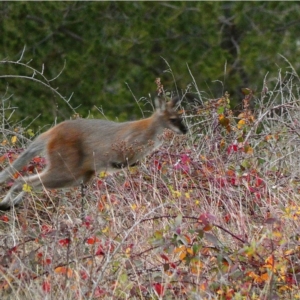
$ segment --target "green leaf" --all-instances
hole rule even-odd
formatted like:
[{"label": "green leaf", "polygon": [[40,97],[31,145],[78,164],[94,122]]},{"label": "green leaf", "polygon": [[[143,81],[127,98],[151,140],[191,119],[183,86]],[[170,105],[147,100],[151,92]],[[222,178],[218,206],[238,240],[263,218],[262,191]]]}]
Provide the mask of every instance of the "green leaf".
[{"label": "green leaf", "polygon": [[223,106],[220,106],[217,111],[218,114],[223,114],[223,113],[225,109]]},{"label": "green leaf", "polygon": [[34,135],[34,133],[32,129],[29,129],[25,132],[31,137],[35,136]]},{"label": "green leaf", "polygon": [[182,223],[182,215],[178,215],[175,219],[175,224],[174,222],[175,227],[179,227]]},{"label": "green leaf", "polygon": [[126,273],[124,273],[120,275],[119,278],[120,283],[126,283],[128,281],[128,277]]}]

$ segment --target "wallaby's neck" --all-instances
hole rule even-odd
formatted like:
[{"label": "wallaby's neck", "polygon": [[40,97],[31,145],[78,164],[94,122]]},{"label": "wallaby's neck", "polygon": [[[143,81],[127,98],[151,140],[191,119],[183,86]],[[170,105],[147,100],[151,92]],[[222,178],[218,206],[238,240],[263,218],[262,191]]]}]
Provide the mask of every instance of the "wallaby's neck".
[{"label": "wallaby's neck", "polygon": [[153,115],[147,118],[140,120],[130,122],[132,127],[133,132],[134,132],[148,136],[150,139],[154,139],[159,135],[163,133],[164,129],[163,125],[162,127],[162,122],[161,117],[157,111]]}]

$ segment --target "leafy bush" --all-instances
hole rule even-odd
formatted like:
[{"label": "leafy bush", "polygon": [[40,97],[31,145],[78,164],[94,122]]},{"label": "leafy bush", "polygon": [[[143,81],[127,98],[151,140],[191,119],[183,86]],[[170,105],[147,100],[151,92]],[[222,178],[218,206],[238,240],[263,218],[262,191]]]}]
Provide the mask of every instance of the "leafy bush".
[{"label": "leafy bush", "polygon": [[[300,290],[299,223],[300,215],[299,192],[299,94],[299,77],[293,69],[292,75],[283,81],[280,72],[274,89],[269,90],[268,77],[264,80],[262,92],[255,92],[245,86],[240,106],[237,111],[232,107],[229,93],[218,99],[205,99],[194,82],[193,89],[188,87],[189,97],[185,101],[184,115],[189,128],[189,136],[183,137],[165,131],[164,138],[167,142],[138,166],[121,172],[112,177],[98,176],[86,189],[80,188],[35,192],[29,189],[22,207],[0,214],[0,286],[2,299],[20,298],[27,299],[229,299],[298,299]],[[1,163],[4,167],[8,160],[13,160],[22,150],[33,134],[29,129],[10,124],[9,116],[14,110],[3,103]],[[36,158],[22,172],[31,173],[44,167],[43,158]],[[3,188],[2,195],[10,187],[9,183]]]}]

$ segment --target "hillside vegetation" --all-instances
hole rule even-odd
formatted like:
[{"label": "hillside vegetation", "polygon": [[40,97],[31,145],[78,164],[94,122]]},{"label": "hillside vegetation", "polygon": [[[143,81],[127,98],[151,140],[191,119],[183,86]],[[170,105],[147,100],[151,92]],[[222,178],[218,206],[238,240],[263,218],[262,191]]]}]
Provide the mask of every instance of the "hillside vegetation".
[{"label": "hillside vegetation", "polygon": [[[103,2],[77,1],[17,2],[1,1],[0,6],[1,42],[0,61],[0,171],[16,159],[34,137],[63,120],[74,118],[104,118],[120,121],[138,119],[151,114],[156,87],[155,80],[159,77],[167,94],[179,95],[182,99],[180,110],[189,129],[187,136],[178,136],[167,130],[163,135],[164,144],[135,167],[123,170],[112,176],[98,174],[89,185],[71,189],[34,191],[30,186],[24,184],[25,198],[23,204],[7,212],[0,212],[0,299],[118,299],[181,299],[268,300],[300,298],[300,152],[299,90],[300,12],[298,3],[291,1],[271,2],[214,1],[138,2],[117,1]],[[0,187],[0,201],[18,177],[42,171],[46,163],[42,153]]]},{"label": "hillside vegetation", "polygon": [[[164,135],[165,144],[137,166],[107,177],[100,173],[85,189],[80,188],[35,192],[26,185],[26,199],[20,207],[0,215],[0,299],[285,299],[300,299],[300,234],[299,230],[300,212],[299,135],[300,131],[299,114],[299,78],[293,67],[287,63],[290,69],[289,75],[279,72],[276,81],[262,77],[262,90],[254,91],[246,85],[241,91],[242,97],[234,99],[241,104],[235,109],[230,94],[224,90],[222,97],[207,98],[191,76],[191,86],[177,91],[183,98],[182,107],[185,120],[189,128],[188,136],[177,136],[167,131]],[[0,159],[2,167],[16,158],[36,132],[29,127],[24,128],[10,119],[16,109],[3,100],[2,104],[1,153]],[[63,103],[69,101],[49,86],[50,82],[35,70],[36,83],[41,88],[56,94]],[[45,162],[42,156],[34,159],[20,174],[31,173],[44,167]],[[9,181],[2,189],[1,195],[5,194],[11,185]],[[187,92],[193,96],[194,100],[184,97]],[[150,79],[155,90],[154,78]]]}]

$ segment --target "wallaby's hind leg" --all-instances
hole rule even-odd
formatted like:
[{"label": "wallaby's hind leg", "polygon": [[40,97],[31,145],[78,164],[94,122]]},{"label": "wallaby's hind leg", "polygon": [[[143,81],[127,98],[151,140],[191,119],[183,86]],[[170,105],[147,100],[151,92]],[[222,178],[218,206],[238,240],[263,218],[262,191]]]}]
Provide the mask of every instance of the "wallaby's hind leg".
[{"label": "wallaby's hind leg", "polygon": [[34,189],[43,187],[48,188],[59,188],[64,187],[70,185],[74,181],[74,177],[67,177],[65,176],[61,178],[58,174],[52,174],[49,170],[45,170],[45,171],[39,174],[31,176],[18,179],[15,183],[11,188],[5,197],[0,203],[0,210],[7,210],[11,207],[21,203],[23,197],[25,193],[23,190],[23,186],[25,183]]},{"label": "wallaby's hind leg", "polygon": [[[22,191],[22,184],[16,184],[11,188],[5,197],[0,203],[0,210],[5,211],[5,210],[9,210],[12,207],[10,206],[15,206],[19,204],[22,200],[23,197],[25,193],[26,192]],[[21,188],[21,192],[20,190]]]},{"label": "wallaby's hind leg", "polygon": [[8,210],[12,206],[20,204],[25,193],[23,190],[23,185],[26,183],[34,189],[44,187],[47,189],[54,189],[58,188],[69,187],[78,185],[82,182],[84,183],[88,182],[95,173],[94,171],[88,171],[78,170],[77,173],[62,172],[60,173],[54,168],[50,168],[52,169],[47,169],[41,173],[31,176],[18,179],[15,183],[11,188],[4,199],[0,203],[0,210]]}]

